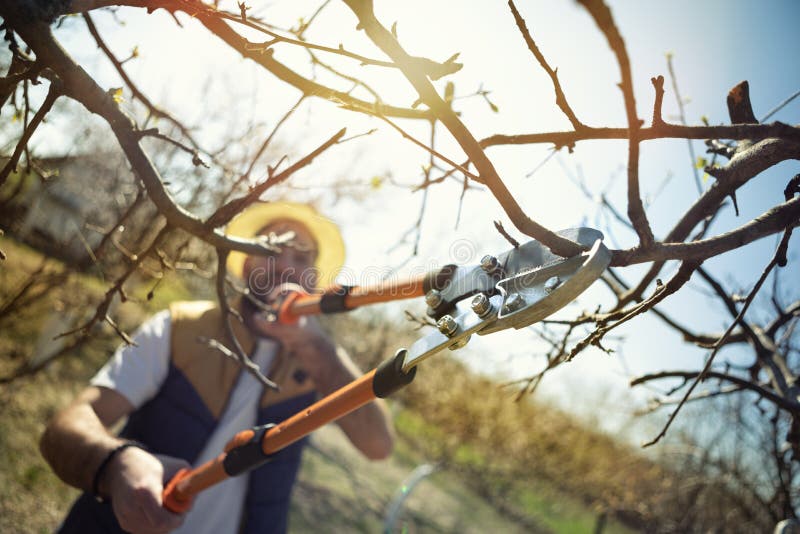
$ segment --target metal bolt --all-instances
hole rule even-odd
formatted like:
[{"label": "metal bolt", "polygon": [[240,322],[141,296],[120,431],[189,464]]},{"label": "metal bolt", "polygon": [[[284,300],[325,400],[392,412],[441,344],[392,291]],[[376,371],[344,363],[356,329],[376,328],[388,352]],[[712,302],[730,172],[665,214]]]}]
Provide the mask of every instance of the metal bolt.
[{"label": "metal bolt", "polygon": [[440,292],[436,289],[432,289],[426,294],[425,299],[428,306],[434,309],[438,307],[442,302],[443,298]]},{"label": "metal bolt", "polygon": [[482,318],[488,315],[492,310],[491,302],[485,294],[481,293],[474,297],[471,303],[471,308],[475,314]]},{"label": "metal bolt", "polygon": [[561,279],[557,276],[553,276],[546,281],[544,285],[545,290],[548,294],[555,290],[561,283]]},{"label": "metal bolt", "polygon": [[524,306],[525,302],[524,298],[517,293],[512,293],[507,297],[504,307],[504,313],[510,313],[518,310]]},{"label": "metal bolt", "polygon": [[452,337],[458,329],[458,324],[452,316],[448,315],[445,315],[437,321],[437,326],[440,332],[448,337]]},{"label": "metal bolt", "polygon": [[481,267],[487,274],[492,274],[498,269],[499,265],[497,258],[491,255],[484,255],[481,260]]}]

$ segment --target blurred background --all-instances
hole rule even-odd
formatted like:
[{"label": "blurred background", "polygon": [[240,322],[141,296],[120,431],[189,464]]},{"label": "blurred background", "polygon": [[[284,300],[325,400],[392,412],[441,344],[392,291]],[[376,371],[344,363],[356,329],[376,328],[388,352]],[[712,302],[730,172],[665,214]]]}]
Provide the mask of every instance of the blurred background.
[{"label": "blurred background", "polygon": [[[681,380],[630,388],[630,379],[666,369],[698,369],[708,352],[654,314],[645,314],[614,331],[604,342],[609,352],[593,347],[543,375],[533,395],[519,394],[527,378],[547,370],[559,326],[552,323],[475,339],[465,348],[424,362],[413,385],[390,401],[400,440],[392,459],[371,465],[350,452],[335,428],[320,430],[306,456],[293,504],[292,531],[328,531],[485,532],[765,531],[800,511],[798,462],[784,442],[791,420],[750,394],[715,394],[720,384],[708,384],[706,399],[687,404],[665,439],[653,448],[640,448],[663,427],[671,405],[658,404]],[[486,188],[455,175],[445,176],[440,162],[379,119],[297,91],[228,47],[188,15],[120,7],[92,12],[93,26],[120,64],[111,62],[81,16],[62,16],[53,25],[57,40],[140,127],[152,127],[199,150],[195,156],[158,138],[141,141],[179,205],[205,218],[228,197],[260,182],[271,170],[298,160],[345,126],[347,139],[262,197],[312,203],[341,226],[348,252],[340,282],[363,284],[428,270],[450,263],[468,264],[510,248],[493,224],[499,220],[517,240],[524,241]],[[91,319],[107,290],[164,226],[105,123],[73,101],[61,98],[30,141],[30,151],[0,190],[0,248],[8,258],[0,264],[0,532],[48,532],[56,526],[77,492],[59,483],[38,454],[37,441],[47,419],[81,389],[121,341],[112,324],[58,338]],[[729,124],[726,95],[733,86],[747,79],[755,116],[797,125],[800,111],[798,62],[800,6],[794,2],[645,2],[609,2],[630,57],[639,118],[652,117],[654,76],[665,75],[664,120],[692,124]],[[374,10],[410,53],[442,61],[457,53],[462,70],[435,83],[475,136],[568,130],[571,125],[554,104],[552,83],[528,51],[505,3],[378,2]],[[637,235],[613,214],[625,212],[627,141],[584,141],[571,149],[540,145],[491,147],[486,152],[527,215],[551,229],[588,226],[604,231],[609,248],[636,246]],[[587,125],[625,127],[617,62],[591,17],[575,2],[535,2],[518,7],[577,115]],[[214,249],[176,230],[130,275],[108,310],[119,329],[130,333],[149,315],[176,300],[214,297]],[[661,237],[714,180],[702,170],[712,158],[702,141],[666,139],[643,143],[640,161],[642,196],[655,234]],[[273,56],[302,75],[364,99],[410,108],[418,96],[400,73],[299,46],[271,46]],[[366,370],[429,331],[410,318],[425,316],[425,305],[421,298],[326,319],[325,325]],[[312,42],[381,59],[343,2],[253,2],[246,14]],[[782,201],[786,180],[800,171],[796,160],[775,165],[738,190],[737,201],[714,219],[714,234],[733,229]],[[694,332],[723,332],[731,322],[724,300],[695,279],[658,308]],[[773,253],[778,239],[772,236],[707,261],[705,265],[731,294],[747,294]],[[798,237],[789,242],[788,265],[773,274],[748,313],[754,322],[768,323],[772,312],[798,300]],[[45,99],[46,85],[24,84],[0,108],[0,153],[7,162],[33,109]],[[459,163],[464,156],[447,131],[426,121],[395,119],[405,132]],[[612,303],[615,295],[598,283],[554,318],[565,319]],[[796,376],[800,364],[792,320],[778,330]],[[720,364],[742,366],[753,358],[749,345],[723,348]],[[628,281],[641,276],[647,264],[622,270]],[[2,73],[9,69],[11,53],[1,51]],[[236,28],[256,44],[265,36]],[[236,3],[220,2],[219,7],[238,14]],[[138,93],[121,77],[121,68],[135,83]],[[664,279],[677,268],[668,262]]]}]

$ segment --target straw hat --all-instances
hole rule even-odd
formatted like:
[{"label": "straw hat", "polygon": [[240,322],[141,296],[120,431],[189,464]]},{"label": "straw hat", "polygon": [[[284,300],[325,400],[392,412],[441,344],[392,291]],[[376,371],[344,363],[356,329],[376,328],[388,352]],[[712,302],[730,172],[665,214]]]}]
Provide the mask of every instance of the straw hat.
[{"label": "straw hat", "polygon": [[[332,285],[344,261],[345,253],[343,240],[336,224],[320,214],[309,205],[285,202],[265,202],[251,205],[233,219],[224,230],[227,235],[245,238],[255,237],[262,229],[273,221],[286,220],[297,221],[306,227],[316,242],[318,250],[315,266],[319,273],[316,287],[323,288]],[[235,276],[242,278],[246,254],[236,251],[230,251],[227,262],[228,272]]]}]

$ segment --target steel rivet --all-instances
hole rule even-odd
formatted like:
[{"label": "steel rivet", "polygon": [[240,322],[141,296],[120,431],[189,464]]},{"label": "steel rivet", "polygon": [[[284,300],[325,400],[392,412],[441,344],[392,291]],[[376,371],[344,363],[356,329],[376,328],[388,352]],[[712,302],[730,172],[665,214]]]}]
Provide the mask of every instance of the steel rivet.
[{"label": "steel rivet", "polygon": [[499,265],[497,258],[491,255],[484,255],[481,260],[481,267],[485,272],[489,274],[493,274],[497,269]]},{"label": "steel rivet", "polygon": [[558,276],[554,276],[545,281],[544,288],[547,293],[551,293],[554,290],[561,284],[561,280]]},{"label": "steel rivet", "polygon": [[425,299],[428,306],[435,309],[440,305],[443,299],[442,295],[438,290],[432,289],[426,294]]},{"label": "steel rivet", "polygon": [[507,313],[513,312],[520,309],[525,305],[525,301],[522,296],[517,293],[512,293],[507,297],[504,307],[504,312]]},{"label": "steel rivet", "polygon": [[449,315],[445,315],[437,321],[437,326],[440,332],[446,336],[451,337],[455,334],[458,329],[458,324],[453,317]]},{"label": "steel rivet", "polygon": [[491,303],[489,299],[485,294],[481,293],[474,297],[471,303],[471,308],[475,314],[482,318],[489,314],[492,309]]}]

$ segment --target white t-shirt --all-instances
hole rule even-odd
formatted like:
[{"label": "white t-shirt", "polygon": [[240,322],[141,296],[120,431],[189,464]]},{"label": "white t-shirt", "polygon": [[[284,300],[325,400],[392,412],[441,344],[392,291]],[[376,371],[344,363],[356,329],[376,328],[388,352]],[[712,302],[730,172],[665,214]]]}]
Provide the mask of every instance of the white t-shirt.
[{"label": "white t-shirt", "polygon": [[[137,346],[122,346],[91,381],[92,385],[105,387],[115,390],[127,398],[136,410],[156,395],[168,375],[170,351],[170,313],[166,310],[156,314],[142,325],[134,337]],[[197,497],[182,526],[173,532],[181,534],[212,534],[237,532],[241,521],[249,474],[230,478],[201,492]],[[258,405],[263,389],[256,379],[248,373],[242,373],[215,430],[198,457],[194,465],[200,465],[220,455],[229,440],[238,432],[252,427],[256,424]],[[263,373],[267,373],[278,349],[277,343],[268,339],[259,338],[252,360],[259,365]]]}]

